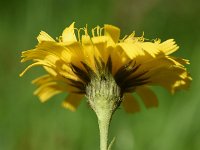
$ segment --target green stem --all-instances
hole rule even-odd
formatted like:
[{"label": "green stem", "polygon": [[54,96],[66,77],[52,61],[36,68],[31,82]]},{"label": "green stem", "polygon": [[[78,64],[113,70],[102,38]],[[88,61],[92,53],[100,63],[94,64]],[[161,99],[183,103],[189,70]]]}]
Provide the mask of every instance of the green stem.
[{"label": "green stem", "polygon": [[100,134],[100,150],[108,150],[108,133],[111,117],[111,115],[107,115],[109,114],[105,115],[101,115],[101,117],[98,117],[99,128]]}]

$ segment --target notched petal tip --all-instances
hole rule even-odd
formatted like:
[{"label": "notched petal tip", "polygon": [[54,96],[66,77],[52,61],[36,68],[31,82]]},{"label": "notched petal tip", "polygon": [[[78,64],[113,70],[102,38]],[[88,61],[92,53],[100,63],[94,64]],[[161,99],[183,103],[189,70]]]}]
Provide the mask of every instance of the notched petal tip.
[{"label": "notched petal tip", "polygon": [[62,107],[66,108],[64,109],[69,109],[70,111],[75,112],[77,110],[74,106],[69,103],[65,101],[63,102],[62,103]]},{"label": "notched petal tip", "polygon": [[169,39],[159,44],[159,48],[161,51],[165,53],[165,55],[168,55],[178,50],[179,48],[179,47],[176,43],[174,39]]},{"label": "notched petal tip", "polygon": [[117,43],[119,41],[120,33],[120,29],[118,27],[106,24],[104,26],[104,35],[109,37],[110,38],[112,42]]},{"label": "notched petal tip", "polygon": [[76,36],[74,32],[75,28],[74,27],[75,22],[73,22],[69,27],[65,28],[65,29],[62,34],[62,41],[65,42],[76,42],[77,41]]},{"label": "notched petal tip", "polygon": [[41,31],[37,38],[38,42],[40,43],[44,41],[56,41],[54,39],[45,32],[43,31]]},{"label": "notched petal tip", "polygon": [[179,76],[181,77],[179,78],[182,78],[178,80],[174,82],[174,83],[171,87],[171,91],[170,92],[172,95],[176,93],[174,92],[181,90],[181,89],[188,90],[190,86],[191,81],[193,80],[191,76],[190,77],[189,73],[185,72]]}]

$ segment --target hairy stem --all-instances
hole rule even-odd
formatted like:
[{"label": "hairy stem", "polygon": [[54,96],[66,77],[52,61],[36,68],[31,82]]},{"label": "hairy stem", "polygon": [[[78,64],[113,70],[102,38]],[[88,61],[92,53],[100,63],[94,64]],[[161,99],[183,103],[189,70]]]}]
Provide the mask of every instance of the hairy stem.
[{"label": "hairy stem", "polygon": [[110,124],[111,118],[111,114],[104,114],[106,115],[101,115],[101,117],[98,117],[98,121],[100,134],[100,150],[108,150],[108,132]]}]

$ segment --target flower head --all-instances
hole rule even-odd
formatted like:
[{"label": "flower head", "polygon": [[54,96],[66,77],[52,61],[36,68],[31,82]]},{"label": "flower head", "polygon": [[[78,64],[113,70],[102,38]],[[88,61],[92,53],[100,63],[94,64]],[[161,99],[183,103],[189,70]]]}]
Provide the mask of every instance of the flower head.
[{"label": "flower head", "polygon": [[[105,25],[102,28],[98,26],[92,29],[92,36],[89,35],[87,27],[79,29],[75,28],[73,23],[63,31],[62,35],[56,41],[46,33],[42,31],[37,38],[39,43],[36,48],[22,52],[22,58],[21,62],[32,60],[33,64],[29,65],[20,75],[21,76],[30,68],[34,66],[41,66],[46,70],[47,74],[33,80],[33,84],[37,85],[38,87],[34,94],[38,96],[42,102],[47,100],[58,93],[65,92],[69,93],[66,99],[63,103],[63,106],[71,110],[75,110],[85,95],[90,99],[100,94],[116,96],[120,98],[115,103],[115,110],[122,102],[122,104],[127,112],[136,112],[140,110],[139,102],[130,94],[135,91],[141,98],[147,108],[157,106],[158,102],[156,96],[149,86],[156,85],[162,86],[172,93],[179,89],[186,89],[189,85],[191,78],[184,65],[189,64],[188,60],[171,56],[169,55],[174,52],[179,48],[172,39],[161,42],[160,40],[148,41],[143,37],[136,37],[134,33],[121,39],[120,38],[120,29],[111,25]],[[103,89],[107,89],[106,93]]]}]

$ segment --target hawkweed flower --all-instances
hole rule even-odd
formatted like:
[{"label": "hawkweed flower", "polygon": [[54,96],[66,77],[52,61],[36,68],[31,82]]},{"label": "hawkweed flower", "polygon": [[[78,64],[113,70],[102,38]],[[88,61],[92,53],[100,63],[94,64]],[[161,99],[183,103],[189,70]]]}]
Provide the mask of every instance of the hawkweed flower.
[{"label": "hawkweed flower", "polygon": [[26,68],[20,75],[21,76],[30,68],[34,66],[42,66],[47,73],[31,82],[38,87],[34,93],[43,103],[53,96],[62,92],[68,93],[68,95],[61,105],[73,111],[78,107],[81,100],[86,96],[89,104],[95,112],[97,116],[100,130],[100,144],[101,150],[108,150],[107,141],[108,129],[110,121],[114,112],[121,104],[127,112],[131,113],[140,111],[140,107],[138,101],[131,93],[136,92],[141,98],[147,108],[158,106],[158,101],[156,96],[149,86],[158,85],[163,87],[172,93],[180,89],[187,89],[191,80],[191,78],[184,65],[189,64],[188,60],[171,56],[170,54],[174,52],[179,48],[172,38],[163,42],[158,39],[150,41],[142,37],[136,37],[135,32],[120,39],[120,29],[114,26],[105,24],[102,28],[98,26],[92,29],[91,33],[88,33],[88,27],[78,29],[74,27],[74,23],[65,29],[60,37],[55,40],[42,30],[38,37],[38,45],[33,49],[22,52],[22,58],[21,62],[25,62],[30,60],[34,62]]}]

